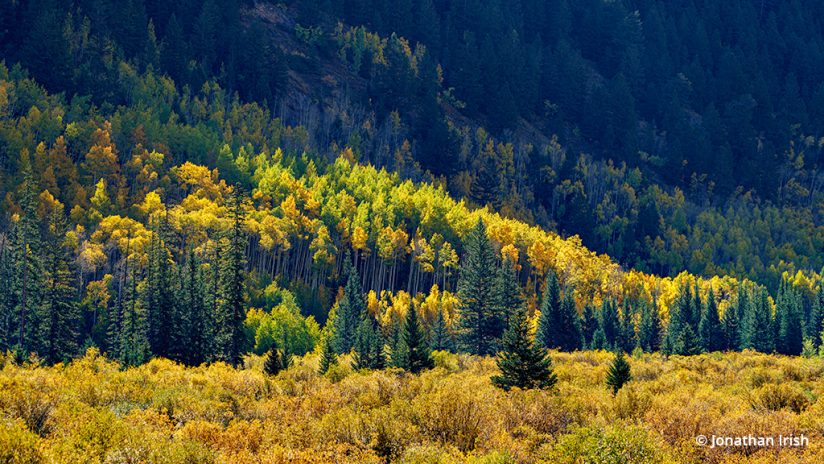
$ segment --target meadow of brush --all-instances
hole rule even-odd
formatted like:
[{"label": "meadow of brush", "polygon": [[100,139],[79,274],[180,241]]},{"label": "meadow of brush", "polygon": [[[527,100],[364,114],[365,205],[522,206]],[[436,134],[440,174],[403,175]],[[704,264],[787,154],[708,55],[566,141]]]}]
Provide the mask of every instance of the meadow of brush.
[{"label": "meadow of brush", "polygon": [[[316,374],[317,355],[295,359],[290,368],[273,377],[262,373],[262,358],[249,357],[240,369],[219,363],[190,369],[159,358],[139,367],[124,369],[92,350],[67,366],[41,367],[35,361],[18,365],[7,358],[0,374],[0,463],[274,463],[299,462],[514,463],[544,462],[551,463],[805,463],[824,462],[823,359],[782,357],[748,352],[680,357],[642,354],[630,358],[634,378],[614,398],[603,382],[613,354],[605,352],[552,353],[559,382],[552,391],[501,391],[488,380],[497,371],[494,359],[435,352],[437,367],[416,376],[397,370],[352,372],[345,357],[324,376]],[[710,447],[696,445],[696,436],[788,436],[806,436],[807,447]]]}]

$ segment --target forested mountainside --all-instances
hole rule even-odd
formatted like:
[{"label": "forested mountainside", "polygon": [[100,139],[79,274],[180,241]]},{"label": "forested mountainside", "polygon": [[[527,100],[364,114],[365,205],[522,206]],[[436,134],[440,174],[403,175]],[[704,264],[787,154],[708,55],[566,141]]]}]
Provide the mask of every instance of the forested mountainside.
[{"label": "forested mountainside", "polygon": [[276,346],[286,356],[303,355],[321,340],[335,353],[359,352],[360,367],[402,364],[408,315],[419,314],[424,335],[435,348],[493,355],[511,318],[524,306],[541,345],[569,350],[615,346],[683,354],[746,348],[790,354],[814,351],[820,340],[824,291],[817,273],[785,274],[772,297],[764,286],[730,277],[697,278],[685,272],[672,279],[631,270],[585,248],[577,237],[567,238],[452,198],[442,187],[403,179],[399,174],[356,163],[353,151],[346,147],[333,162],[281,147],[302,147],[307,133],[299,128],[286,127],[255,103],[240,103],[211,82],[195,94],[179,93],[170,78],[137,73],[128,63],[120,63],[117,90],[128,102],[116,108],[99,108],[82,99],[50,95],[19,70],[0,66],[0,132],[5,147],[12,148],[14,173],[3,177],[9,189],[2,206],[8,220],[0,239],[0,348],[57,362],[79,354],[84,346],[96,346],[124,364],[139,364],[156,355],[191,364],[220,359],[235,363],[248,351],[262,353]]},{"label": "forested mountainside", "polygon": [[[824,267],[821,107],[821,6],[815,2],[688,1],[682,2],[525,1],[499,2],[423,0],[322,2],[180,1],[36,0],[0,2],[0,51],[8,67],[18,63],[52,94],[64,93],[66,102],[107,114],[137,100],[123,80],[123,63],[135,74],[170,75],[185,102],[216,81],[226,101],[256,102],[298,135],[282,150],[332,162],[348,146],[357,160],[400,173],[404,178],[434,181],[474,205],[489,205],[504,215],[581,238],[583,244],[628,267],[672,277],[684,270],[707,277],[718,274],[749,277],[777,293],[783,272],[816,271]],[[20,143],[1,145],[4,194],[17,188]],[[216,167],[218,142],[195,149],[193,161]],[[11,108],[17,114],[27,111],[26,105]],[[190,154],[164,153],[180,160]]]}]

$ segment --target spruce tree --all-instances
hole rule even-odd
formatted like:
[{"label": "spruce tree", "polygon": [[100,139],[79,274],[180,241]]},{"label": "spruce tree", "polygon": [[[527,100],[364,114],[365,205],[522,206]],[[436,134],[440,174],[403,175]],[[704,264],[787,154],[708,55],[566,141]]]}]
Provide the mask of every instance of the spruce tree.
[{"label": "spruce tree", "polygon": [[523,389],[550,388],[558,381],[552,370],[552,361],[545,348],[535,343],[530,336],[530,325],[527,316],[526,308],[522,306],[514,310],[510,318],[510,322],[502,340],[502,346],[497,358],[497,364],[502,374],[492,377],[492,383],[506,391],[514,387]]},{"label": "spruce tree", "polygon": [[821,279],[818,284],[818,293],[813,297],[812,306],[810,312],[810,318],[807,329],[807,337],[812,339],[816,347],[818,347],[820,342],[820,338],[819,336],[824,326],[822,326],[822,318],[824,318],[824,279]]},{"label": "spruce tree", "polygon": [[775,325],[768,293],[766,289],[761,290],[757,303],[754,298],[749,305],[753,322],[750,330],[752,331],[748,338],[751,342],[747,347],[764,353],[771,353],[775,350],[774,325]]},{"label": "spruce tree", "polygon": [[487,236],[485,224],[480,218],[475,226],[465,237],[463,245],[465,251],[461,266],[458,287],[458,294],[460,302],[461,342],[463,349],[471,354],[484,355],[493,354],[495,347],[495,340],[491,328],[494,324],[493,291],[495,278],[496,260],[494,249]]},{"label": "spruce tree", "polygon": [[137,279],[127,276],[125,294],[121,301],[120,318],[120,329],[118,335],[117,358],[124,366],[137,366],[147,361],[151,357],[148,335],[148,326],[145,311],[137,294]]},{"label": "spruce tree", "polygon": [[554,271],[550,270],[547,277],[541,302],[540,309],[540,313],[536,335],[536,343],[547,348],[561,348],[565,343],[566,334],[564,333],[563,320],[563,302],[559,283]]},{"label": "spruce tree", "polygon": [[431,369],[434,365],[430,350],[426,342],[424,334],[424,330],[418,318],[414,304],[410,304],[404,326],[403,339],[404,348],[403,353],[402,367],[407,370],[413,373],[418,373],[425,369]]},{"label": "spruce tree", "polygon": [[430,347],[434,350],[454,351],[455,347],[454,338],[450,332],[443,314],[439,309],[436,315],[430,331]]},{"label": "spruce tree", "polygon": [[336,313],[332,322],[334,329],[334,346],[337,353],[341,354],[349,352],[355,345],[356,334],[362,319],[362,315],[366,310],[366,301],[361,291],[360,280],[356,269],[352,263],[348,252],[345,259],[346,281],[342,295],[338,302]]},{"label": "spruce tree", "polygon": [[610,299],[605,299],[602,305],[600,313],[600,321],[605,343],[601,348],[604,349],[613,349],[617,343],[619,329],[619,325],[617,305],[615,301]]},{"label": "spruce tree", "polygon": [[367,369],[381,369],[386,367],[386,358],[384,352],[384,341],[381,332],[377,326],[377,322],[373,316],[364,310],[360,323],[357,328],[355,336],[354,348],[354,367],[356,370]]},{"label": "spruce tree", "polygon": [[326,374],[331,367],[337,364],[337,355],[334,350],[332,342],[330,341],[330,337],[326,336],[322,342],[321,356],[319,366],[319,373],[322,375]]},{"label": "spruce tree", "polygon": [[661,324],[659,312],[655,303],[651,304],[643,303],[641,313],[641,318],[639,326],[639,345],[644,351],[649,352],[657,351],[660,347],[661,335]]},{"label": "spruce tree", "polygon": [[186,263],[182,271],[182,286],[180,298],[181,302],[179,306],[181,310],[186,315],[185,319],[189,322],[185,339],[185,345],[187,353],[186,362],[190,365],[199,365],[208,360],[212,351],[213,337],[212,332],[214,323],[212,318],[213,314],[208,309],[203,290],[205,283],[197,255],[190,249]]},{"label": "spruce tree", "polygon": [[706,304],[699,325],[699,333],[703,350],[708,352],[719,351],[723,348],[723,335],[721,323],[719,317],[713,289],[710,288]]},{"label": "spruce tree", "polygon": [[263,370],[267,375],[272,376],[276,376],[280,372],[287,367],[284,363],[284,358],[282,354],[281,350],[273,347],[267,354],[264,363]]},{"label": "spruce tree", "polygon": [[634,314],[633,307],[629,301],[625,299],[621,312],[621,316],[619,326],[619,336],[616,345],[625,351],[629,352],[636,346],[637,340],[633,318],[634,318]]},{"label": "spruce tree", "polygon": [[796,356],[801,354],[802,346],[802,319],[800,299],[798,293],[792,288],[790,283],[786,283],[776,303],[776,321],[778,325],[778,337],[776,343],[776,349],[779,353]]},{"label": "spruce tree", "polygon": [[43,286],[43,263],[40,255],[41,239],[37,213],[37,195],[38,187],[32,172],[27,152],[24,151],[21,157],[23,184],[19,187],[21,213],[12,226],[10,245],[11,277],[9,284],[11,292],[9,304],[12,309],[13,319],[17,326],[13,329],[14,337],[9,333],[10,343],[16,345],[16,350],[26,355],[36,343],[38,334],[36,316],[41,303]]},{"label": "spruce tree", "polygon": [[63,243],[66,227],[63,211],[54,211],[50,215],[43,256],[45,289],[42,310],[39,316],[40,338],[43,344],[41,353],[50,364],[66,360],[77,354],[79,349],[78,343],[81,316],[77,296],[77,292],[73,285],[74,276],[72,272],[69,253]]},{"label": "spruce tree", "polygon": [[597,349],[593,345],[593,340],[596,330],[598,330],[599,326],[597,315],[593,306],[589,303],[585,305],[582,320],[582,336],[585,349]]},{"label": "spruce tree", "polygon": [[630,366],[626,359],[622,350],[616,350],[614,359],[607,373],[606,383],[612,390],[614,395],[632,378]]},{"label": "spruce tree", "polygon": [[162,236],[166,234],[167,225],[164,220],[151,234],[145,289],[142,298],[142,305],[145,309],[149,328],[149,339],[152,353],[156,356],[168,358],[178,361],[182,360],[182,353],[184,342],[180,336],[180,328],[178,324],[176,289],[174,283],[172,268],[172,256]]},{"label": "spruce tree", "polygon": [[517,277],[514,263],[508,258],[504,258],[497,272],[493,286],[492,305],[492,310],[489,322],[489,329],[490,335],[497,343],[502,336],[508,323],[510,312],[521,305],[523,301],[521,290]]},{"label": "spruce tree", "polygon": [[242,198],[236,185],[230,199],[230,205],[232,225],[225,238],[220,259],[219,297],[215,319],[215,340],[218,358],[232,364],[237,364],[240,359],[244,339],[243,324],[246,316],[244,304],[245,300],[245,255],[246,237],[243,230],[244,214],[242,204]]},{"label": "spruce tree", "polygon": [[701,342],[696,329],[692,324],[694,311],[693,310],[694,301],[690,285],[685,285],[682,289],[675,303],[671,309],[670,319],[667,329],[666,342],[667,354],[690,355],[699,354],[701,351]]},{"label": "spruce tree", "polygon": [[741,332],[743,323],[742,319],[749,311],[749,301],[748,296],[743,284],[740,284],[738,290],[738,299],[736,305],[728,307],[723,316],[724,342],[726,350],[734,351],[741,348]]}]

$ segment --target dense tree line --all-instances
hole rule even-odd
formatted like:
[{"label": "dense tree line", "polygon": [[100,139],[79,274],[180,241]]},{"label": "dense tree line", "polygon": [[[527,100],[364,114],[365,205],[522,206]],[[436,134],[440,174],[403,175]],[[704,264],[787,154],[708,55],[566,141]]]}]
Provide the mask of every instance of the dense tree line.
[{"label": "dense tree line", "polygon": [[[93,344],[126,364],[138,364],[155,355],[190,364],[221,360],[236,364],[244,352],[271,353],[272,365],[321,346],[328,370],[339,354],[353,352],[357,367],[397,366],[416,371],[431,365],[428,351],[435,348],[489,355],[502,350],[520,350],[542,371],[544,349],[618,348],[690,353],[700,350],[752,348],[791,354],[815,349],[821,325],[821,282],[817,273],[787,274],[773,300],[762,286],[728,277],[701,279],[684,273],[673,279],[623,269],[609,258],[586,249],[576,237],[570,239],[484,209],[474,209],[452,198],[442,187],[405,180],[399,175],[356,163],[354,151],[345,148],[334,162],[278,148],[301,145],[302,132],[271,119],[264,108],[230,99],[213,84],[196,94],[177,94],[170,79],[138,74],[122,62],[117,82],[130,104],[113,109],[98,108],[76,97],[70,103],[39,88],[20,68],[0,68],[3,209],[0,264],[4,284],[0,290],[0,334],[3,346],[24,357],[34,352],[50,363],[62,361]],[[524,316],[539,329],[523,342]]]},{"label": "dense tree line", "polygon": [[[148,0],[122,2],[36,0],[2,3],[2,56],[8,63],[19,62],[51,92],[65,92],[77,111],[91,103],[111,111],[119,105],[157,105],[161,121],[174,114],[200,125],[175,140],[171,156],[219,167],[227,181],[250,184],[250,171],[232,161],[241,148],[235,143],[224,153],[210,113],[228,110],[233,97],[256,102],[299,124],[285,140],[253,140],[243,157],[272,145],[336,156],[342,146],[350,146],[357,158],[417,179],[444,180],[449,192],[515,217],[569,234],[579,234],[586,245],[636,269],[673,276],[684,270],[706,276],[728,274],[755,279],[776,292],[784,271],[817,270],[823,267],[821,140],[815,130],[817,87],[815,57],[821,34],[818,27],[796,27],[818,8],[805,4],[804,14],[794,15],[799,3],[758,6],[743,1],[720,5],[694,2],[676,15],[670,6],[645,1],[631,8],[622,2],[438,2],[301,2],[277,11],[296,20],[295,37],[304,47],[287,55],[253,2],[186,1],[173,4]],[[312,75],[337,55],[349,65],[353,88],[366,88],[313,106],[289,87],[287,72]],[[570,152],[587,151],[595,156],[570,156],[558,141],[502,130],[521,120],[536,122],[539,133],[557,134]],[[152,96],[137,75],[169,75],[180,90],[165,88]],[[186,108],[204,87],[214,103],[205,108]],[[13,143],[3,161],[6,172],[14,172],[19,143]],[[696,35],[683,24],[702,24]],[[181,143],[200,131],[198,142]],[[776,60],[792,49],[794,59]],[[17,111],[27,111],[31,102],[24,101]]]}]

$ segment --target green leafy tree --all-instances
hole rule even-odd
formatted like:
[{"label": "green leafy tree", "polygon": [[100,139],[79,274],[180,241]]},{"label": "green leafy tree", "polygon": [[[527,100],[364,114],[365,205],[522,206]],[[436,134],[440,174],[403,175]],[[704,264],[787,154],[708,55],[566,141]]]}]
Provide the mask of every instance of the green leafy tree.
[{"label": "green leafy tree", "polygon": [[497,364],[502,374],[492,377],[492,383],[506,391],[514,387],[524,389],[543,389],[553,387],[558,380],[552,369],[552,361],[545,348],[535,343],[530,336],[530,326],[526,310],[524,306],[514,309],[508,328],[503,337],[501,350],[498,354]]}]

